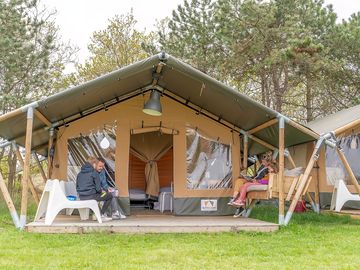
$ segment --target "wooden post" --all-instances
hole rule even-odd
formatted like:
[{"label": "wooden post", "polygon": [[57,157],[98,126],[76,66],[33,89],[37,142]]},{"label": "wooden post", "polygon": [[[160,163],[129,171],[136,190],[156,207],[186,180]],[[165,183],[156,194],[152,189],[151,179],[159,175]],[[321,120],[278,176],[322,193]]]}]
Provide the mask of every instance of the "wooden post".
[{"label": "wooden post", "polygon": [[315,186],[314,193],[314,199],[316,208],[316,212],[319,213],[320,213],[320,204],[319,187],[319,166],[317,161],[315,165],[316,171],[316,180],[314,182],[314,188]]},{"label": "wooden post", "polygon": [[20,228],[24,228],[26,224],[27,207],[28,199],[28,180],[30,173],[30,160],[31,154],[32,136],[33,122],[34,110],[31,106],[27,110],[27,124],[26,129],[25,152],[25,158],[23,171],[22,186],[21,212],[20,215]]},{"label": "wooden post", "polygon": [[[240,157],[239,158],[240,165],[239,174],[242,170],[242,166],[243,164],[241,156],[241,137],[239,133],[239,153]],[[236,179],[232,180],[235,181],[235,180]]]},{"label": "wooden post", "polygon": [[41,163],[35,151],[33,154],[33,156],[35,159],[39,169],[44,182],[46,185],[47,178]]},{"label": "wooden post", "polygon": [[[33,183],[32,179],[29,172],[28,181],[29,187],[35,202],[38,206],[40,200],[39,196],[36,191],[35,186]],[[14,147],[16,155],[21,167],[23,170],[24,172],[24,161],[18,148],[14,143]]]},{"label": "wooden post", "polygon": [[279,167],[278,178],[279,198],[279,219],[278,221],[280,225],[283,225],[284,223],[285,202],[284,201],[284,165],[285,159],[284,161],[285,147],[284,137],[285,133],[285,122],[283,117],[280,117],[279,120]]},{"label": "wooden post", "polygon": [[243,167],[247,172],[248,162],[248,137],[249,136],[245,135],[243,137],[244,144],[243,157]]},{"label": "wooden post", "polygon": [[288,224],[291,218],[296,205],[303,193],[303,191],[306,186],[309,179],[309,177],[314,165],[318,158],[318,153],[325,140],[323,139],[325,138],[320,138],[317,143],[314,149],[308,164],[306,168],[304,173],[299,181],[299,185],[297,190],[294,196],[286,215],[284,223],[286,225]]},{"label": "wooden post", "polygon": [[51,154],[52,150],[54,137],[54,128],[50,128],[52,129],[49,129],[49,133],[48,150],[48,177],[46,178],[51,179],[52,169],[52,164],[53,160],[52,153]]},{"label": "wooden post", "polygon": [[0,171],[0,188],[8,208],[14,224],[16,228],[19,228],[20,226],[19,218],[15,207],[7,188],[2,175]]},{"label": "wooden post", "polygon": [[360,185],[359,185],[355,176],[348,162],[342,149],[338,147],[337,148],[337,152],[346,170],[350,177],[350,179],[352,183],[355,187],[357,191],[357,192],[360,196]]}]

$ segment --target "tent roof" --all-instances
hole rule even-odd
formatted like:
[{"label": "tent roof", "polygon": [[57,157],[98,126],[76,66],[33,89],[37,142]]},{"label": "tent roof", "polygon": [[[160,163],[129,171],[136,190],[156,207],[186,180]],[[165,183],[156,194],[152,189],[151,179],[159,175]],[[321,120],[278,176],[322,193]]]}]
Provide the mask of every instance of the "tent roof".
[{"label": "tent roof", "polygon": [[[246,131],[277,117],[277,112],[257,102],[220,82],[171,56],[162,53],[130,65],[80,85],[43,99],[37,102],[37,110],[47,118],[51,123],[64,124],[84,116],[89,112],[103,108],[104,104],[113,104],[127,97],[152,84],[156,68],[159,63],[165,63],[157,84],[168,92],[199,107],[237,127]],[[23,108],[23,112],[12,117],[7,118],[0,122],[0,136],[10,141],[14,140],[20,145],[24,145],[26,126],[26,110]],[[45,124],[35,117],[34,124],[33,149],[38,149],[46,145],[48,141],[48,132]],[[299,130],[286,125],[286,132],[285,147],[315,140],[309,135],[304,133]],[[278,143],[278,125],[273,125],[253,135],[277,147]],[[249,145],[251,154],[265,150],[253,143]]]},{"label": "tent roof", "polygon": [[338,112],[310,122],[306,125],[310,128],[320,134],[330,132],[342,127],[356,120],[360,120],[360,105],[355,106]]}]

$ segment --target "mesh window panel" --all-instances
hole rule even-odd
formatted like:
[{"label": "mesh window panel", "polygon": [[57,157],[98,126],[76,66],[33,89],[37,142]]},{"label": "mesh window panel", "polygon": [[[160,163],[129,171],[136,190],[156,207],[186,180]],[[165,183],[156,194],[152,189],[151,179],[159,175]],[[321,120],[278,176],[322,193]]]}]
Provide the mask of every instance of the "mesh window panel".
[{"label": "mesh window panel", "polygon": [[68,179],[76,182],[76,175],[80,172],[81,166],[85,163],[89,156],[102,157],[106,161],[105,165],[105,169],[107,181],[110,186],[115,187],[115,160],[116,138],[116,125],[104,125],[103,129],[96,131],[90,133],[90,134],[68,139]]},{"label": "mesh window panel", "polygon": [[187,161],[187,189],[217,189],[232,188],[232,173],[231,150],[230,145],[223,144],[207,137],[199,131],[188,127],[186,130],[187,156],[186,163]]},{"label": "mesh window panel", "polygon": [[[360,182],[360,134],[352,134],[352,135],[340,138],[338,140],[342,149],[343,149],[348,162],[358,182]],[[335,185],[336,180],[343,179],[345,183],[350,185],[351,181],[349,176],[344,167],[335,149],[329,148],[331,147],[326,147],[326,165],[327,183],[330,185]]]}]

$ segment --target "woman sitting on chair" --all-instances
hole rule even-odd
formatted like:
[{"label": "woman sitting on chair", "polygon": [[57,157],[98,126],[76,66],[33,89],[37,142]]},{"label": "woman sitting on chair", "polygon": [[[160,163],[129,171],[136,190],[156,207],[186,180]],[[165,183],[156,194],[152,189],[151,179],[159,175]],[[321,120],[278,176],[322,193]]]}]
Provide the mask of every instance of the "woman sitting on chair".
[{"label": "woman sitting on chair", "polygon": [[256,175],[251,177],[247,175],[242,175],[237,179],[235,179],[234,186],[234,192],[232,198],[229,202],[228,205],[233,205],[233,203],[238,196],[240,192],[242,186],[247,183],[254,180],[260,180],[265,177],[264,176],[268,174],[268,170],[267,166],[272,160],[272,152],[270,151],[265,153],[260,156],[261,165],[256,172]]},{"label": "woman sitting on chair", "polygon": [[266,174],[260,179],[252,179],[250,180],[242,186],[241,186],[239,194],[232,203],[231,205],[237,207],[245,207],[246,201],[246,197],[248,189],[250,186],[259,185],[268,185],[269,177],[269,173],[277,173],[277,167],[275,162],[262,160],[263,165],[266,167]]}]

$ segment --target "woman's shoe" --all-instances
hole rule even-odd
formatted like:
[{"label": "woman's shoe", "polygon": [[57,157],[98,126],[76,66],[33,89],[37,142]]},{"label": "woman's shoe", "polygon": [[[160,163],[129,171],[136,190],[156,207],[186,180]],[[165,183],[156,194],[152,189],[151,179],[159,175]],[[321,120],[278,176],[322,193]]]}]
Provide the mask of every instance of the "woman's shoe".
[{"label": "woman's shoe", "polygon": [[245,206],[245,203],[243,202],[239,202],[235,201],[231,204],[236,207],[241,207]]},{"label": "woman's shoe", "polygon": [[235,199],[234,198],[230,199],[230,201],[226,204],[231,205],[232,205]]}]

